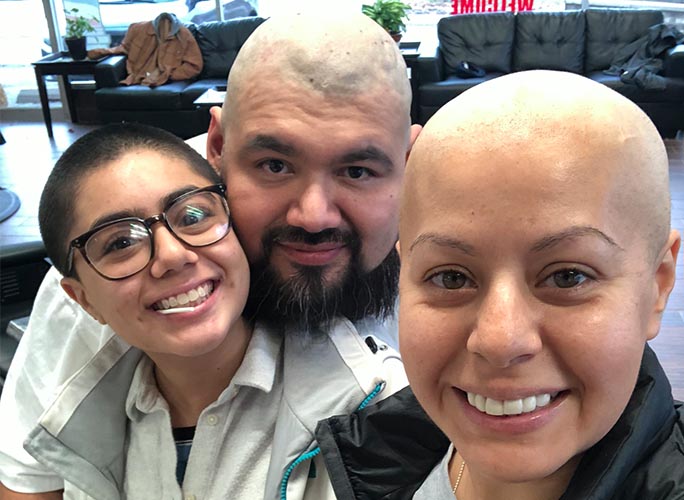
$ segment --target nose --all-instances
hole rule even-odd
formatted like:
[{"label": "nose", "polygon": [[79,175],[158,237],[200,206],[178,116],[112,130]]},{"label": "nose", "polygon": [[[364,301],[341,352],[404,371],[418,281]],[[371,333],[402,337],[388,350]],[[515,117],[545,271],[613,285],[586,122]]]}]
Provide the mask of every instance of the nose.
[{"label": "nose", "polygon": [[480,305],[475,326],[467,341],[467,349],[483,358],[496,368],[507,368],[529,360],[542,350],[542,341],[539,322],[529,302],[532,298],[525,294],[524,283],[517,283],[513,277],[493,284],[485,294]]},{"label": "nose", "polygon": [[198,254],[190,247],[186,245],[175,237],[163,223],[155,225],[152,230],[154,235],[154,254],[150,268],[150,271],[153,277],[160,278],[170,272],[180,271],[187,265],[196,263],[198,259]]},{"label": "nose", "polygon": [[294,200],[287,213],[287,223],[292,226],[299,227],[310,233],[316,233],[326,229],[339,227],[342,217],[337,202],[334,186],[329,186],[327,183],[315,181],[317,182],[308,182],[300,192],[298,198]]}]

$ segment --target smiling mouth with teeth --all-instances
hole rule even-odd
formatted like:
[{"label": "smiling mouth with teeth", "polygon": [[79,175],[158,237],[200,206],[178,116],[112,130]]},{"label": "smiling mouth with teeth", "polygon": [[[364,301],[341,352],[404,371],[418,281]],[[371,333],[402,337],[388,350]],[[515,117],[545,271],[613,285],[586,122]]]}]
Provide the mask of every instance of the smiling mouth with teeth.
[{"label": "smiling mouth with teeth", "polygon": [[165,298],[152,305],[152,309],[163,314],[174,314],[193,311],[198,306],[207,300],[214,290],[215,286],[214,281],[209,281],[189,291]]},{"label": "smiling mouth with teeth", "polygon": [[558,396],[559,392],[551,393],[545,393],[514,400],[498,400],[486,397],[478,394],[467,392],[467,397],[468,403],[479,411],[488,415],[495,416],[510,416],[533,412],[537,409],[548,405]]}]

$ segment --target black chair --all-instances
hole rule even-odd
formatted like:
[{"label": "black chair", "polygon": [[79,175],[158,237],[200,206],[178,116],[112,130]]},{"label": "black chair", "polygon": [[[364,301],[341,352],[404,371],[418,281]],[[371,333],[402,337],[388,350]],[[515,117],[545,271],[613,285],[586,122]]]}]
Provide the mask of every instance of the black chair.
[{"label": "black chair", "polygon": [[36,294],[45,275],[50,267],[42,241],[9,245],[0,245],[0,389],[17,345],[17,339],[7,334],[7,328],[10,321],[29,316],[31,311]]}]

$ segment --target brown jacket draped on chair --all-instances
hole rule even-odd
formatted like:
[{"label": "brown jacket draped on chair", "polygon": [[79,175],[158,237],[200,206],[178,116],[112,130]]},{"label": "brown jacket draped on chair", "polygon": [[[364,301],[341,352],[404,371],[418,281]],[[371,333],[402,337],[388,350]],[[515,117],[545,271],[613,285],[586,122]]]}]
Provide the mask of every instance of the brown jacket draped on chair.
[{"label": "brown jacket draped on chair", "polygon": [[184,80],[197,76],[203,68],[202,56],[197,43],[190,31],[173,14],[163,13],[152,21],[133,23],[129,27],[121,45],[107,49],[95,49],[88,52],[89,58],[93,59],[112,54],[127,54],[127,77],[120,83],[126,85],[140,84],[155,87],[163,84],[170,80]]}]

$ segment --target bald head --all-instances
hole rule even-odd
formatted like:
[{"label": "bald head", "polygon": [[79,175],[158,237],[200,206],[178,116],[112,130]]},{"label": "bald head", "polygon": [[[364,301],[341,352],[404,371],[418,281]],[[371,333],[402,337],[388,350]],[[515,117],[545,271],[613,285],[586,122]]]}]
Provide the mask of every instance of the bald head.
[{"label": "bald head", "polygon": [[259,79],[269,81],[272,86],[286,85],[344,102],[359,95],[389,95],[409,120],[411,94],[406,72],[406,66],[396,44],[384,30],[368,17],[359,13],[339,15],[307,14],[295,14],[271,18],[258,27],[241,49],[230,72],[224,109],[230,112],[223,113],[224,119],[233,119],[253,83]]},{"label": "bald head", "polygon": [[651,121],[635,104],[603,85],[573,74],[549,71],[532,71],[511,74],[476,86],[444,106],[427,124],[415,144],[407,168],[402,216],[430,194],[431,184],[447,177],[478,174],[500,187],[503,198],[523,175],[527,183],[550,187],[547,191],[578,190],[595,189],[607,201],[601,210],[618,213],[632,230],[638,229],[654,248],[659,250],[669,235],[669,211],[668,162],[663,142]]},{"label": "bald head", "polygon": [[[426,412],[449,437],[470,469],[473,488],[506,483],[519,492],[543,491],[557,499],[567,487],[583,454],[608,434],[623,413],[634,391],[646,342],[656,336],[675,278],[676,257],[681,242],[677,231],[668,232],[668,163],[660,136],[646,116],[628,100],[598,83],[567,73],[538,71],[508,75],[476,86],[442,108],[425,127],[411,151],[406,171],[399,226],[401,256],[399,329],[402,358],[411,387]],[[517,398],[540,390],[533,387],[549,387],[551,404],[522,415]]]}]

